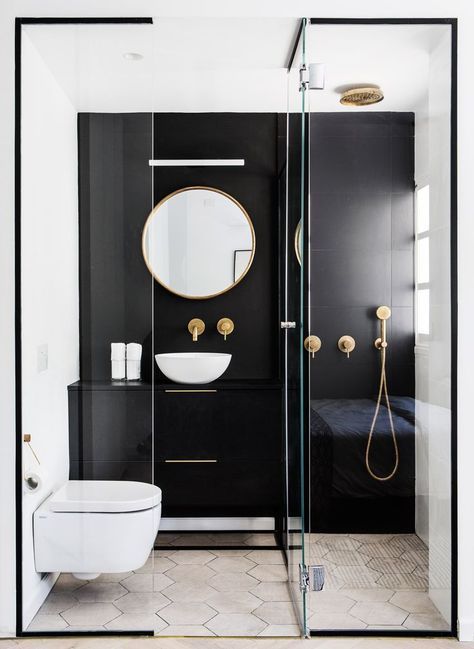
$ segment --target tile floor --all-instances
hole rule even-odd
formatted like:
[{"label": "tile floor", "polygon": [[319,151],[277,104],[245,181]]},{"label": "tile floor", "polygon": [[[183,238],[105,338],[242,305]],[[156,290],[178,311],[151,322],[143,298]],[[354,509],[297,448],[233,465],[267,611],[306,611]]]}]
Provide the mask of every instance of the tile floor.
[{"label": "tile floor", "polygon": [[428,595],[428,549],[416,535],[382,535],[359,534],[335,535],[311,534],[309,543],[310,563],[326,565],[326,583],[323,591],[310,593],[309,601],[309,626],[313,629],[448,630],[450,626],[439,613]]},{"label": "tile floor", "polygon": [[[90,582],[82,582],[67,574],[62,574],[48,597],[29,626],[29,631],[138,630],[154,629],[155,635],[178,636],[299,636],[299,630],[287,586],[287,573],[282,553],[277,549],[197,549],[189,550],[166,544],[173,542],[170,535],[163,535],[160,546],[141,569],[125,574],[104,574]],[[267,545],[271,539],[247,535],[247,546]],[[229,535],[219,537],[219,545],[236,542]],[[191,539],[189,534],[188,543],[197,544],[198,539]]]},{"label": "tile floor", "polygon": [[[91,582],[82,582],[67,574],[61,575],[49,596],[29,626],[28,631],[140,630],[153,629],[157,636],[299,636],[299,631],[287,585],[287,573],[282,554],[278,549],[267,549],[275,544],[274,534],[159,534],[157,548],[144,566],[138,570],[124,574],[103,575]],[[326,566],[326,581],[324,591],[310,594],[308,608],[310,629],[439,630],[448,630],[448,626],[427,595],[428,550],[416,535],[334,535],[312,534],[308,536],[309,562]],[[195,549],[181,549],[184,545]]]}]

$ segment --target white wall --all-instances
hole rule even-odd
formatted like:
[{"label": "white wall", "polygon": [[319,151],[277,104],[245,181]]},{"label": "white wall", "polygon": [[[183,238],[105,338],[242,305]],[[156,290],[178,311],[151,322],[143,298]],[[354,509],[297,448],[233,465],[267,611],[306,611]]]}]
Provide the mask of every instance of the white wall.
[{"label": "white wall", "polygon": [[415,135],[416,149],[416,182],[419,187],[429,184],[430,191],[430,334],[428,340],[416,349],[416,474],[416,530],[429,546],[429,595],[448,623],[451,615],[451,461],[451,362],[450,283],[450,141],[451,39],[447,31],[429,56],[429,80],[426,104],[419,113]]},{"label": "white wall", "polygon": [[469,0],[401,0],[396,3],[381,3],[377,0],[333,0],[315,5],[313,0],[263,0],[257,3],[252,0],[224,3],[220,0],[201,0],[197,6],[193,0],[119,0],[112,3],[102,0],[18,0],[0,4],[0,77],[1,81],[0,158],[0,282],[2,305],[0,313],[0,338],[2,342],[2,361],[0,369],[0,485],[2,520],[0,535],[0,633],[13,635],[15,627],[14,463],[15,453],[14,378],[14,60],[14,16],[175,16],[196,14],[198,6],[199,15],[295,16],[316,15],[330,17],[459,17],[459,61],[458,124],[460,133],[458,162],[459,214],[458,228],[459,290],[459,347],[461,351],[458,358],[458,446],[459,536],[458,555],[460,568],[459,581],[459,618],[460,638],[474,641],[474,509],[471,502],[474,489],[474,472],[471,465],[474,454],[474,436],[472,432],[472,402],[474,391],[474,348],[471,343],[474,318],[474,301],[472,297],[472,278],[474,274],[474,221],[472,217],[472,182],[474,166],[474,122],[471,115],[474,102],[474,85],[472,81],[472,61],[474,57],[474,4]]},{"label": "white wall", "polygon": [[[27,444],[23,446],[23,467],[39,472],[45,480],[39,492],[25,493],[23,501],[23,559],[24,627],[28,624],[54,582],[54,575],[43,577],[35,571],[33,548],[32,513],[52,490],[67,480],[69,471],[67,385],[79,379],[78,233],[77,144],[77,112],[55,80],[25,33],[22,40],[22,323],[23,432],[31,435],[33,447],[41,463],[39,467]],[[40,371],[38,364],[38,347],[48,346],[48,368]]]}]

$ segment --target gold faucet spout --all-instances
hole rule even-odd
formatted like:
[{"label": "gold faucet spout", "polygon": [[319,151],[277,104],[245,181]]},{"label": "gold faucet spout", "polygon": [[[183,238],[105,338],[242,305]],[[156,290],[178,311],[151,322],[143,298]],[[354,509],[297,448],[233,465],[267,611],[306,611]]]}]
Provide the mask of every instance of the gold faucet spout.
[{"label": "gold faucet spout", "polygon": [[204,332],[205,328],[205,324],[200,318],[194,318],[188,322],[188,331],[192,334],[192,338],[193,342],[197,342],[200,335]]}]

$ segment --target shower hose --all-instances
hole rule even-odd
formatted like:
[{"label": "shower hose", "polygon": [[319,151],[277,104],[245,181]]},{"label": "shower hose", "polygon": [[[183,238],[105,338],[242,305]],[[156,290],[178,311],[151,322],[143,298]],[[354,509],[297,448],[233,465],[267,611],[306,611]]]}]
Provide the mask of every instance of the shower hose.
[{"label": "shower hose", "polygon": [[[386,346],[382,346],[380,350],[381,352],[381,367],[380,380],[376,406],[374,416],[371,425],[365,455],[365,462],[367,470],[371,477],[379,481],[386,481],[392,478],[397,473],[399,462],[399,453],[397,439],[394,427],[390,403],[388,393],[386,375]],[[387,476],[380,476],[374,473],[370,465],[370,450],[373,438],[375,426],[378,418],[381,402],[383,396],[385,397],[386,405],[388,412],[389,420],[395,455],[395,462],[392,471]]]}]

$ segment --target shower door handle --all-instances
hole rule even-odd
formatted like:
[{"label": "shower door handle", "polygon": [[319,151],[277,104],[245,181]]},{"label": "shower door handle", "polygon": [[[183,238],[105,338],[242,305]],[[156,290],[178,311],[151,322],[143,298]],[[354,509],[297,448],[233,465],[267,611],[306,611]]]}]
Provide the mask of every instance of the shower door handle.
[{"label": "shower door handle", "polygon": [[281,321],[281,329],[295,329],[296,327],[296,322],[292,321]]},{"label": "shower door handle", "polygon": [[313,359],[315,354],[320,350],[322,344],[321,340],[318,336],[310,335],[305,338],[304,342],[304,346],[307,351],[312,354],[311,355]]}]

